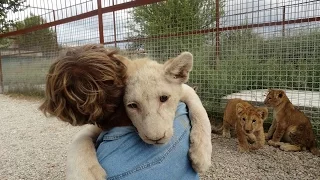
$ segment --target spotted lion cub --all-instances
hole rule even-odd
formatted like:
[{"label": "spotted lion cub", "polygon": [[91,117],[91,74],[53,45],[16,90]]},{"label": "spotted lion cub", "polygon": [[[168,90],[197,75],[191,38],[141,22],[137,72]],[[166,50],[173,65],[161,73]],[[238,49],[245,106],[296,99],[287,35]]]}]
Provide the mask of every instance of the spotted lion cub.
[{"label": "spotted lion cub", "polygon": [[[268,106],[273,108],[274,119],[265,139],[269,140],[268,144],[276,147],[280,147],[281,150],[288,151],[299,151],[305,148],[310,149],[311,153],[315,155],[320,156],[319,150],[317,149],[316,140],[312,130],[312,126],[310,121],[306,115],[302,112],[295,108],[288,98],[285,92],[281,90],[270,89],[265,99],[264,103]],[[279,141],[281,140],[285,142],[285,143]]]},{"label": "spotted lion cub", "polygon": [[[226,106],[224,113],[223,124],[222,128],[223,132],[223,137],[230,137],[230,128],[235,128],[237,136],[238,142],[238,150],[241,152],[245,152],[251,150],[255,150],[263,147],[265,143],[265,137],[263,127],[263,122],[267,117],[268,113],[268,109],[264,107],[255,107],[251,105],[251,104],[247,102],[237,98],[238,99],[233,99],[229,100]],[[251,145],[249,145],[248,139],[251,142],[255,142]]]}]

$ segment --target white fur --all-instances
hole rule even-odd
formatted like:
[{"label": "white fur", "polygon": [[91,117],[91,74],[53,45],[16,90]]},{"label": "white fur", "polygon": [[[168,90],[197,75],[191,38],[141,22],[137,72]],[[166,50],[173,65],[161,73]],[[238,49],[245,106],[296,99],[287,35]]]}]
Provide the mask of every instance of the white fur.
[{"label": "white fur", "polygon": [[202,104],[201,100],[197,95],[193,88],[189,86],[184,84],[183,87],[183,92],[182,96],[180,100],[186,103],[189,109],[191,117],[190,116],[192,128],[190,136],[190,144],[189,155],[192,161],[192,165],[194,169],[198,172],[205,172],[211,165],[212,146],[211,137],[211,125],[206,111]]},{"label": "white fur", "polygon": [[101,129],[96,126],[91,125],[87,125],[86,127],[76,134],[68,150],[67,155],[66,180],[105,180],[107,176],[106,173],[99,163],[97,159],[95,146],[93,142],[95,142],[98,136],[101,132]]},{"label": "white fur", "polygon": [[[173,134],[173,121],[175,116],[175,112],[179,101],[180,100],[186,103],[191,113],[191,119],[192,127],[190,137],[190,144],[189,155],[191,159],[193,168],[198,172],[205,172],[211,165],[211,155],[212,151],[211,136],[211,125],[207,113],[194,89],[182,83],[187,82],[193,63],[193,58],[192,54],[188,52],[184,52],[177,57],[169,60],[164,64],[160,64],[155,61],[147,59],[143,59],[125,62],[128,68],[128,78],[124,102],[126,106],[127,113],[132,122],[137,129],[142,140],[150,144],[162,144],[168,142]],[[81,171],[73,171],[69,168],[67,172],[69,179],[79,179],[75,177],[87,176],[86,179],[93,179],[97,177],[103,178],[105,175],[99,170],[93,173],[90,169],[97,169],[98,163],[95,154],[95,150],[92,143],[92,139],[96,136],[91,129],[91,134],[87,131],[82,135],[78,135],[77,141],[72,144],[71,148],[74,153],[72,156],[68,156],[68,163],[68,167],[78,168],[80,167]],[[160,96],[169,96],[168,100],[164,102],[160,102]],[[135,104],[137,108],[132,108],[132,104]],[[88,178],[88,173],[91,178]],[[76,157],[83,157],[79,159]]]}]

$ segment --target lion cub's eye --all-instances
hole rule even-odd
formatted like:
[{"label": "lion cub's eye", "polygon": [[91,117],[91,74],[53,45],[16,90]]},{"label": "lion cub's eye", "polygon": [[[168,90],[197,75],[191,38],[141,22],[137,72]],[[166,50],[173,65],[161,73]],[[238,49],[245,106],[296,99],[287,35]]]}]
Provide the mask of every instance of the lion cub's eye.
[{"label": "lion cub's eye", "polygon": [[162,102],[166,102],[168,100],[168,96],[160,96],[160,101]]},{"label": "lion cub's eye", "polygon": [[134,109],[138,108],[138,105],[135,103],[131,103],[127,105],[128,107]]},{"label": "lion cub's eye", "polygon": [[255,119],[251,121],[254,123],[257,121]]},{"label": "lion cub's eye", "polygon": [[241,119],[244,121],[247,119],[243,118]]}]

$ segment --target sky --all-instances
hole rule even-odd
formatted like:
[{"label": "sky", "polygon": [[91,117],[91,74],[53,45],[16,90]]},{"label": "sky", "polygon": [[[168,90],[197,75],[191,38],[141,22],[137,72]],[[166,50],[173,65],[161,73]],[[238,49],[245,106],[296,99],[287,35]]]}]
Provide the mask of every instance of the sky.
[{"label": "sky", "polygon": [[[288,20],[294,19],[320,16],[320,2],[316,1],[307,4],[304,2],[309,2],[313,0],[227,0],[224,8],[225,14],[220,21],[221,23],[220,27],[235,26],[243,24],[273,22],[282,20],[283,12],[283,6],[285,6],[285,19]],[[95,10],[97,6],[96,0],[71,0],[67,1],[63,0],[51,0],[47,1],[39,0],[27,0],[26,4],[31,5],[25,11],[13,14],[8,14],[8,18],[16,20],[19,19],[21,20],[28,16],[32,13],[36,15],[42,15],[48,23],[54,20],[54,13],[56,20]],[[98,20],[98,16],[88,18],[65,24],[59,25],[55,27],[58,37],[58,43],[69,46],[77,45],[87,43],[99,43]],[[127,35],[129,31],[126,27],[128,25],[128,21],[132,18],[129,13],[130,9],[126,10],[117,11],[114,13],[116,22],[117,40],[123,40]],[[110,42],[114,41],[114,37],[113,12],[103,14],[104,34],[105,42]],[[281,33],[282,26],[275,27],[256,28],[255,31],[265,36],[271,35],[272,36],[276,33]],[[112,0],[102,0],[102,7],[106,7],[112,5]],[[304,26],[310,28],[310,26],[300,24],[298,25],[287,25],[288,28],[293,29],[296,27],[300,28]],[[119,4],[128,0],[114,0],[114,4]],[[318,27],[318,23],[313,23],[317,25]]]},{"label": "sky", "polygon": [[[221,26],[234,26],[247,23],[250,24],[263,23],[279,21],[282,21],[283,17],[283,11],[285,7],[285,20],[290,20],[302,18],[319,17],[320,15],[320,2],[315,0],[228,0],[225,9],[226,13],[226,17],[221,21],[225,23]],[[273,36],[276,30],[279,35],[281,32],[282,26],[274,26],[272,27],[265,27],[256,29],[256,31],[265,35],[269,34]],[[301,28],[311,27],[306,24],[294,24],[292,25],[286,25],[286,28],[292,29]],[[318,26],[319,23],[311,23],[313,27],[314,25]]]}]

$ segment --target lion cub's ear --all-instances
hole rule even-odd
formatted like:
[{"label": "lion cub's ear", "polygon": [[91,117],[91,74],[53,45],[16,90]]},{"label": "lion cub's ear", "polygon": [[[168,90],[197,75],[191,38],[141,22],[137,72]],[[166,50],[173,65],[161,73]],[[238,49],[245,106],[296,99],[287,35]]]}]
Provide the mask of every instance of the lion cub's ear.
[{"label": "lion cub's ear", "polygon": [[168,80],[173,82],[180,83],[184,83],[188,81],[189,77],[189,73],[192,69],[193,65],[193,56],[191,53],[187,52],[183,52],[178,56],[165,62],[164,66],[165,76]]},{"label": "lion cub's ear", "polygon": [[264,120],[268,117],[268,109],[265,107],[260,107],[256,109],[258,110],[257,111],[260,116],[261,119]]},{"label": "lion cub's ear", "polygon": [[283,91],[279,91],[278,94],[278,98],[282,98],[284,93]]},{"label": "lion cub's ear", "polygon": [[245,108],[242,103],[237,103],[236,106],[236,115],[239,117],[244,113],[245,109]]},{"label": "lion cub's ear", "polygon": [[198,86],[194,86],[192,87],[196,93],[198,90]]},{"label": "lion cub's ear", "polygon": [[264,96],[266,96],[272,92],[274,90],[272,88],[268,88],[266,92],[266,95]]}]

